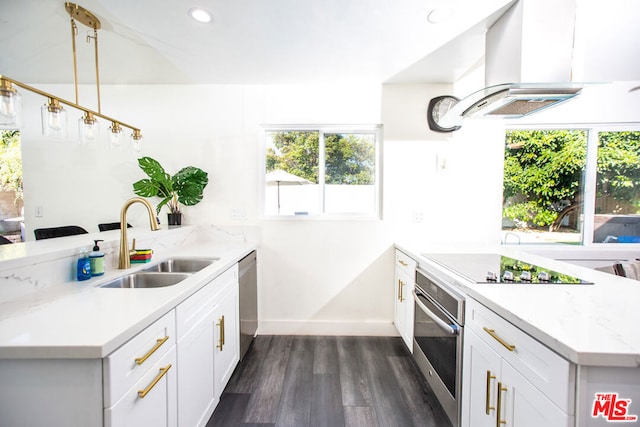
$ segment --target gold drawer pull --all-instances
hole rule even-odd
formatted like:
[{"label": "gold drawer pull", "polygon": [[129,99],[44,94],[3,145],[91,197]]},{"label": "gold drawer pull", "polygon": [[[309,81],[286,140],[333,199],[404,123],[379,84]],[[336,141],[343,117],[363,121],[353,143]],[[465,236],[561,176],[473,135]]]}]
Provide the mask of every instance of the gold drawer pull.
[{"label": "gold drawer pull", "polygon": [[492,379],[496,379],[496,376],[491,375],[491,371],[487,369],[486,376],[486,414],[489,415],[491,410],[495,410],[495,407],[491,406],[490,405],[490,399],[491,381]]},{"label": "gold drawer pull", "polygon": [[502,392],[506,392],[507,388],[502,386],[502,382],[498,382],[497,391],[497,402],[496,423],[496,427],[501,427],[502,424],[506,424],[507,422],[506,420],[502,420],[501,417],[502,396]]},{"label": "gold drawer pull", "polygon": [[516,347],[517,346],[513,345],[507,343],[495,333],[495,330],[491,329],[486,328],[488,327],[483,327],[483,330],[496,340],[507,349],[510,351],[514,351]]},{"label": "gold drawer pull", "polygon": [[159,369],[160,372],[155,378],[149,386],[143,390],[139,390],[138,393],[139,398],[144,398],[154,387],[162,378],[169,370],[172,366],[173,365],[169,364],[165,367]]},{"label": "gold drawer pull", "polygon": [[408,263],[404,262],[406,261],[401,260],[398,261],[402,266],[407,267],[408,265]]},{"label": "gold drawer pull", "polygon": [[221,351],[223,350],[223,347],[225,343],[225,333],[224,318],[224,314],[220,319],[218,324],[216,325],[220,327],[219,340],[219,344],[215,347]]},{"label": "gold drawer pull", "polygon": [[403,293],[403,289],[404,283],[402,280],[398,279],[398,299],[401,303],[402,302],[404,301]]},{"label": "gold drawer pull", "polygon": [[140,358],[135,358],[135,360],[136,364],[140,365],[142,364],[156,351],[169,339],[169,336],[165,336],[164,338],[157,339],[156,345],[144,356]]}]

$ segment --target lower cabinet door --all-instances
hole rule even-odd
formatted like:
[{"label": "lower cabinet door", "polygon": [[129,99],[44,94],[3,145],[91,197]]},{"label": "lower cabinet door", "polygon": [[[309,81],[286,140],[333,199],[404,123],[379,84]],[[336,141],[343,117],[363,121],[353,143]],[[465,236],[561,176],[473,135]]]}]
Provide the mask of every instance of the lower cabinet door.
[{"label": "lower cabinet door", "polygon": [[501,365],[501,357],[482,341],[471,329],[466,328],[464,339],[464,351],[462,397],[462,427],[496,427],[497,385],[500,379]]},{"label": "lower cabinet door", "polygon": [[194,327],[178,342],[178,416],[179,426],[205,426],[213,411],[215,403],[214,398],[213,347],[213,332],[211,328],[212,312],[209,316]]},{"label": "lower cabinet door", "polygon": [[168,427],[177,427],[176,373],[176,351],[174,346],[130,389],[125,393],[123,397],[112,406],[104,410],[105,427],[137,427],[141,426]]},{"label": "lower cabinet door", "polygon": [[573,418],[563,412],[510,365],[503,361],[502,368],[502,384],[500,408],[500,420],[506,420],[506,425],[522,427],[567,427],[573,424]]},{"label": "lower cabinet door", "polygon": [[214,320],[214,353],[213,357],[214,365],[214,387],[217,402],[231,376],[239,360],[239,348],[238,301],[238,286],[233,286],[225,294],[214,309],[213,322]]}]

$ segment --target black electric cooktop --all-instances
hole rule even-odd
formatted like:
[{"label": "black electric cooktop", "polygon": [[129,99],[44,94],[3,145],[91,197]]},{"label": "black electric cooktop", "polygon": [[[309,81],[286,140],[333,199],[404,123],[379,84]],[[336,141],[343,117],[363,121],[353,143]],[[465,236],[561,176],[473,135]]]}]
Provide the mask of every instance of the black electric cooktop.
[{"label": "black electric cooktop", "polygon": [[593,284],[579,278],[520,260],[497,254],[451,254],[422,254],[427,258],[456,273],[476,283],[499,284],[538,284],[542,285],[565,284]]}]

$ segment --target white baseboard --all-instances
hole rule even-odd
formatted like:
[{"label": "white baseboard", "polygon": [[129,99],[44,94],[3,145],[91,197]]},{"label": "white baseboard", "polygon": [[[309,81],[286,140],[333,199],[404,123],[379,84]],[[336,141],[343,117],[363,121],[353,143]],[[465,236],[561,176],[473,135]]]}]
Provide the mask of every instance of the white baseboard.
[{"label": "white baseboard", "polygon": [[355,322],[327,321],[259,321],[258,335],[315,335],[338,336],[400,336],[395,326],[392,322],[384,321]]}]

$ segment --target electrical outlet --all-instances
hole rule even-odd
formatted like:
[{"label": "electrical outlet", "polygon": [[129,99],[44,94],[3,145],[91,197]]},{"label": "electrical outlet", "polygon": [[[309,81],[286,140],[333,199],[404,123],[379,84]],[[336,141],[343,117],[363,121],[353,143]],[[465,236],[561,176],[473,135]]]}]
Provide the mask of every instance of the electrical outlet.
[{"label": "electrical outlet", "polygon": [[420,223],[424,221],[424,213],[421,211],[413,211],[412,214],[412,221],[416,223]]},{"label": "electrical outlet", "polygon": [[243,208],[235,208],[231,209],[231,218],[234,219],[245,219],[246,217],[246,210]]},{"label": "electrical outlet", "polygon": [[36,206],[34,211],[35,215],[35,217],[39,217],[37,218],[43,217],[44,213],[43,211],[43,207],[41,206]]}]

